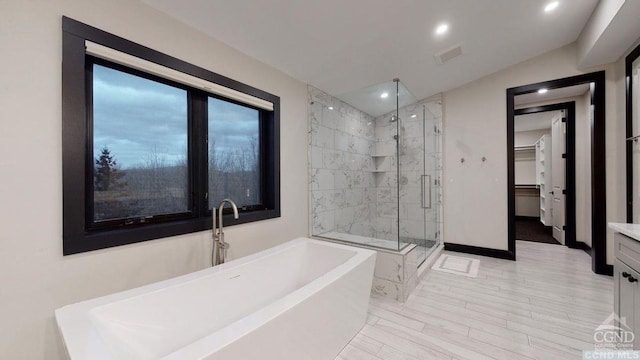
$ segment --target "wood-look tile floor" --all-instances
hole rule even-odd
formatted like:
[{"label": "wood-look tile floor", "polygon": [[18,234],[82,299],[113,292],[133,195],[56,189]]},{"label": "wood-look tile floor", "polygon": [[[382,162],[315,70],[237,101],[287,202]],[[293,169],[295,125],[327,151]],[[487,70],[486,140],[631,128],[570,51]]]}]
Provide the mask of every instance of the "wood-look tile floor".
[{"label": "wood-look tile floor", "polygon": [[459,359],[564,359],[580,359],[582,350],[594,350],[593,332],[613,311],[613,278],[595,274],[591,270],[591,259],[585,252],[558,245],[517,241],[517,262],[457,253],[450,254],[480,259],[481,263],[478,278],[471,278],[434,271],[426,273],[418,287],[404,304],[381,298],[371,298],[367,324],[342,352],[336,360]]}]

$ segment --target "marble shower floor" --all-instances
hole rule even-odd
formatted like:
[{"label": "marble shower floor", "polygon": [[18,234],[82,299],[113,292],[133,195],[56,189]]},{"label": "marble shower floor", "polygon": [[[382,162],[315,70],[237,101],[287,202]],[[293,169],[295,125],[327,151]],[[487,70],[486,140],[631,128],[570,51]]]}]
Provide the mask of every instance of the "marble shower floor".
[{"label": "marble shower floor", "polygon": [[[581,359],[581,350],[594,350],[593,332],[613,311],[613,278],[592,273],[590,257],[583,251],[556,245],[517,241],[518,262],[464,254],[464,256],[481,259],[478,277],[473,279],[430,270],[420,282],[417,288],[404,304],[378,298],[371,298],[368,321],[365,326],[335,360],[456,359],[552,359]],[[458,253],[443,252],[454,255]]]}]

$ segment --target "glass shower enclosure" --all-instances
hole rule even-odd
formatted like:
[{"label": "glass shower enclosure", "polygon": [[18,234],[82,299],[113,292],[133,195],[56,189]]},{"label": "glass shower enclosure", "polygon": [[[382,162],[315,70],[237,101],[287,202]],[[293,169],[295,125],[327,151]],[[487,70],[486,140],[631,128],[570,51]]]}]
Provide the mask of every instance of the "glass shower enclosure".
[{"label": "glass shower enclosure", "polygon": [[439,244],[441,237],[441,212],[442,208],[440,180],[441,176],[441,103],[440,98],[418,101],[398,79],[334,97],[309,86],[310,150],[310,226],[312,236],[398,252],[415,243],[419,262],[423,262],[429,252]]}]

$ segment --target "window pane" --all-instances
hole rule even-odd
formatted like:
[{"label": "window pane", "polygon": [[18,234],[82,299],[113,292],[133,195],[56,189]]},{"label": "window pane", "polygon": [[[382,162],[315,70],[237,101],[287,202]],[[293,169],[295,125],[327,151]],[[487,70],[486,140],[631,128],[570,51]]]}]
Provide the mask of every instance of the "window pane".
[{"label": "window pane", "polygon": [[179,213],[189,211],[187,151],[187,91],[96,64],[93,67],[93,110],[94,198],[94,221]]},{"label": "window pane", "polygon": [[222,199],[229,198],[236,202],[238,206],[261,205],[260,182],[259,149],[259,111],[254,109],[210,97],[208,101],[209,174],[209,208],[217,207]]}]

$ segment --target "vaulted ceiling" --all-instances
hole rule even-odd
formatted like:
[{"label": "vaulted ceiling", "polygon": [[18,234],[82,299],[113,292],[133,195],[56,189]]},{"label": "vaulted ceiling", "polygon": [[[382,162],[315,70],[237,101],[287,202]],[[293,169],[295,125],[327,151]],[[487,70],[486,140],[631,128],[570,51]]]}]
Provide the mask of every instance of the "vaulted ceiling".
[{"label": "vaulted ceiling", "polygon": [[[532,57],[573,42],[577,39],[598,1],[594,0],[560,0],[558,8],[548,13],[543,10],[548,1],[534,0],[349,0],[302,1],[298,0],[275,0],[267,1],[245,0],[224,1],[220,0],[143,0],[150,5],[227,44],[302,81],[335,95],[346,93],[399,77],[416,98],[420,99],[461,85]],[[442,64],[437,64],[434,54],[460,44],[464,54]],[[440,36],[435,34],[435,28],[442,23],[448,23],[450,31]]]}]

